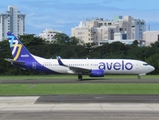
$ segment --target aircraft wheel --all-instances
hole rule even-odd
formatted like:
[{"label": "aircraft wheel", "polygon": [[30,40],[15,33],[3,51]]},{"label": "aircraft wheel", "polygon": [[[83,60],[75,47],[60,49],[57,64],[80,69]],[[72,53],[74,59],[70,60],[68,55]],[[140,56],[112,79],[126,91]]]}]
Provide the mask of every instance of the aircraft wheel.
[{"label": "aircraft wheel", "polygon": [[82,80],[82,75],[78,75],[78,79],[81,80]]},{"label": "aircraft wheel", "polygon": [[141,77],[142,76],[138,75],[138,79],[141,79]]}]

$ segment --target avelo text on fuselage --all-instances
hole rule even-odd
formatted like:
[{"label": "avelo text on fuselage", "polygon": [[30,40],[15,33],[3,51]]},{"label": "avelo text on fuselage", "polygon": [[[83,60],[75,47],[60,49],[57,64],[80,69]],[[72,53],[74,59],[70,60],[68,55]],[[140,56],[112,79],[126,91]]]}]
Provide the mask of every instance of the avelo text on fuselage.
[{"label": "avelo text on fuselage", "polygon": [[130,62],[126,62],[123,60],[120,62],[100,62],[98,68],[101,70],[113,70],[111,69],[118,70],[132,70],[133,68],[133,64]]}]

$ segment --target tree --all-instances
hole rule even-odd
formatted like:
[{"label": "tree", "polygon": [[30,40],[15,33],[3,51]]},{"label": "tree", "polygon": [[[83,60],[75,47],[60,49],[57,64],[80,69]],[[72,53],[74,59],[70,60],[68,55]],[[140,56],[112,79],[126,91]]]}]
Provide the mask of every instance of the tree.
[{"label": "tree", "polygon": [[25,35],[20,35],[19,38],[25,46],[30,46],[43,45],[46,43],[45,40],[41,39],[43,38],[37,37],[36,38],[35,34],[23,34]]},{"label": "tree", "polygon": [[131,46],[137,47],[139,43],[138,44],[138,40],[137,40],[133,41],[133,42]]},{"label": "tree", "polygon": [[70,42],[70,40],[69,36],[63,33],[57,33],[53,36],[54,42],[53,43],[57,44],[64,45]]},{"label": "tree", "polygon": [[77,45],[82,44],[82,41],[74,36],[70,38],[69,44],[72,45]]},{"label": "tree", "polygon": [[151,65],[155,67],[155,71],[154,71],[151,73],[159,74],[159,54],[157,53],[150,56],[150,57],[146,59],[146,63],[147,62]]}]

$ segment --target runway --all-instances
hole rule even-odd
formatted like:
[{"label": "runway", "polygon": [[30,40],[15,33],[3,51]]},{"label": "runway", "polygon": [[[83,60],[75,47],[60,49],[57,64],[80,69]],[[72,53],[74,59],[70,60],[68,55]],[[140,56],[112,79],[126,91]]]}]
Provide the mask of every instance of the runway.
[{"label": "runway", "polygon": [[39,96],[37,100],[36,99],[35,104],[48,103],[158,103],[159,105],[159,95],[127,95],[123,94],[115,95],[104,95],[100,94],[102,95],[49,95]]},{"label": "runway", "polygon": [[0,120],[50,120],[54,119],[63,120],[71,120],[69,119],[78,120],[105,120],[109,119],[114,120],[132,120],[136,119],[145,120],[158,120],[159,116],[159,104],[153,103],[135,103],[137,104],[131,103],[68,103],[51,103],[35,104],[35,101],[40,97],[38,96],[26,96],[20,97],[22,96],[18,96],[16,97],[0,97]]},{"label": "runway", "polygon": [[69,84],[76,83],[159,83],[159,79],[155,78],[149,79],[150,78],[145,79],[147,78],[140,79],[128,78],[130,79],[126,78],[124,78],[120,79],[122,78],[117,79],[100,78],[96,79],[98,78],[91,78],[89,79],[78,80],[76,79],[30,79],[14,80],[16,79],[10,80],[0,80],[0,84],[36,84],[51,83],[59,83],[57,84],[64,83],[71,83]]},{"label": "runway", "polygon": [[[0,96],[0,120],[51,120],[55,119],[60,120],[132,120],[136,119],[143,120],[158,120],[159,116],[159,95],[45,95],[41,96]],[[63,80],[63,79],[52,80],[48,79],[42,80],[29,79],[19,80],[0,80],[0,84],[43,84],[47,83],[54,84],[77,83],[81,84],[88,83],[106,83],[104,84],[111,83],[148,83],[152,84],[155,83],[159,83],[159,79],[125,79],[127,78],[121,79],[106,79],[100,78],[102,79],[87,79],[80,81],[76,79],[67,79]]]},{"label": "runway", "polygon": [[85,111],[60,111],[56,112],[0,112],[0,120],[158,120],[159,116],[159,112],[154,112],[148,111],[149,112],[144,112],[136,111],[138,112],[130,111],[132,112],[120,111]]}]

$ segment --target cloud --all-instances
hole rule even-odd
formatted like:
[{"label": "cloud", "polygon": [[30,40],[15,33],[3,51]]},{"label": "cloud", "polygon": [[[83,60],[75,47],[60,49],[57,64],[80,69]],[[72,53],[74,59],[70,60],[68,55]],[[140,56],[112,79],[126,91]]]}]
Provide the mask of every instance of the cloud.
[{"label": "cloud", "polygon": [[31,7],[33,10],[37,10],[42,12],[43,11],[48,11],[49,9],[57,11],[64,11],[62,10],[69,11],[73,11],[71,12],[78,11],[85,11],[85,10],[89,11],[93,11],[108,10],[119,10],[119,8],[117,7],[113,7],[105,6],[105,5],[98,2],[84,3],[86,2],[81,3],[73,2],[62,1],[48,0],[39,0],[41,1],[36,2],[38,1],[20,1],[19,3],[23,5]]},{"label": "cloud", "polygon": [[[80,21],[84,20],[87,18],[96,18],[98,17],[111,20],[115,15],[119,15],[126,16],[128,15],[138,19],[143,19],[147,22],[149,22],[154,21],[156,26],[159,21],[159,18],[157,14],[159,13],[158,5],[155,6],[150,4],[151,1],[135,0],[104,0],[93,0],[89,1],[83,0],[78,1],[76,0],[27,0],[14,0],[14,5],[18,6],[18,10],[20,10],[22,14],[26,14],[26,22],[27,32],[34,32],[38,35],[38,32],[42,31],[47,28],[50,28],[62,31],[65,33],[70,34],[72,28],[78,25]],[[0,9],[3,13],[8,10],[7,9],[8,5],[13,5],[8,1],[4,1],[6,2],[0,5]],[[156,1],[158,0],[153,0]],[[156,3],[151,3],[154,4]]]}]

